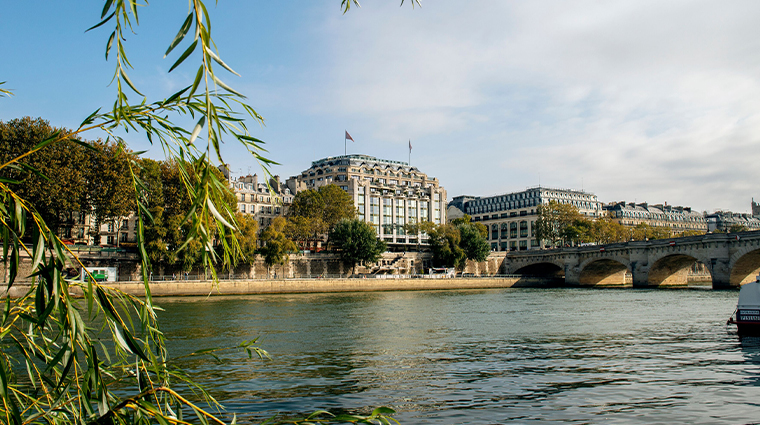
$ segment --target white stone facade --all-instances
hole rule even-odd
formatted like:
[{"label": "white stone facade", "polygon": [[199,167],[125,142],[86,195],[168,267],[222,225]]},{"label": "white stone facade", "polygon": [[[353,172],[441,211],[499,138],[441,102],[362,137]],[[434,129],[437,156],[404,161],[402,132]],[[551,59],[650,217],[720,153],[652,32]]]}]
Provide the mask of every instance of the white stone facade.
[{"label": "white stone facade", "polygon": [[438,178],[431,177],[405,162],[380,159],[366,155],[352,154],[341,156],[324,158],[313,162],[311,167],[300,174],[287,180],[288,187],[294,193],[331,184],[335,184],[352,196],[359,218],[371,224],[376,230],[379,237],[395,249],[401,249],[405,246],[412,247],[427,241],[425,235],[407,234],[404,225],[429,221],[437,224],[446,223],[446,191],[439,183]]},{"label": "white stone facade", "polygon": [[455,197],[450,205],[471,216],[473,221],[482,223],[488,227],[488,234],[487,238],[493,251],[521,251],[541,248],[539,241],[534,237],[538,206],[548,204],[551,200],[564,204],[570,204],[578,208],[580,213],[592,219],[599,217],[603,214],[602,205],[594,194],[582,191],[539,187],[535,187],[522,191],[486,197],[463,196]]}]

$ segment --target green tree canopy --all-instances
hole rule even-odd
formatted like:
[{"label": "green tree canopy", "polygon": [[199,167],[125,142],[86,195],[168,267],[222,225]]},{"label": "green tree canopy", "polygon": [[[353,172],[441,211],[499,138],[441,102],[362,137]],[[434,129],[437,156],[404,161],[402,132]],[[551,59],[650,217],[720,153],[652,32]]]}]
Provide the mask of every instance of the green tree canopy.
[{"label": "green tree canopy", "polygon": [[543,244],[543,241],[547,241],[554,245],[562,245],[572,242],[574,238],[578,237],[578,228],[570,228],[573,224],[580,221],[583,217],[575,206],[551,200],[548,204],[543,204],[538,206],[538,217],[535,223],[535,235],[539,243]]},{"label": "green tree canopy", "polygon": [[344,218],[337,223],[332,230],[329,236],[329,242],[338,249],[342,260],[351,264],[353,274],[356,264],[360,262],[376,262],[386,249],[386,243],[378,238],[374,229],[370,224],[358,219],[348,219]]},{"label": "green tree canopy", "polygon": [[297,241],[304,247],[307,241],[320,238],[327,233],[342,219],[352,219],[356,217],[356,211],[351,196],[337,186],[330,184],[321,187],[317,190],[311,189],[297,193],[294,198],[287,215],[290,222],[286,231],[291,238]]},{"label": "green tree canopy", "polygon": [[425,231],[429,237],[429,241],[433,255],[433,262],[436,267],[454,267],[459,268],[463,267],[468,254],[460,247],[461,239],[461,234],[458,228],[450,224],[436,225],[431,223]]},{"label": "green tree canopy", "polygon": [[[0,177],[12,183],[17,195],[28,200],[40,214],[50,228],[57,233],[60,227],[71,224],[73,214],[88,211],[87,181],[88,173],[91,166],[88,156],[88,150],[79,140],[72,138],[65,138],[59,142],[37,151],[25,157],[12,167],[6,167],[0,170]],[[53,128],[48,122],[40,118],[34,119],[27,117],[0,122],[0,163],[4,164],[30,151],[39,144],[57,134],[67,134],[70,130]]]},{"label": "green tree canopy", "polygon": [[96,219],[94,234],[97,245],[100,234],[99,227],[101,223],[115,222],[118,228],[120,224],[118,219],[126,216],[135,209],[134,185],[131,176],[130,163],[132,159],[129,153],[124,151],[122,147],[112,142],[99,140],[93,143],[94,150],[89,150],[87,184],[88,199]]},{"label": "green tree canopy", "polygon": [[461,223],[455,226],[460,234],[460,246],[464,252],[466,259],[481,262],[486,260],[490,252],[490,246],[484,235],[477,225],[478,223]]},{"label": "green tree canopy", "polygon": [[261,233],[261,242],[265,245],[259,251],[268,267],[280,264],[285,264],[288,258],[288,254],[297,250],[296,246],[283,232],[286,225],[286,220],[281,217],[276,217],[265,230]]}]

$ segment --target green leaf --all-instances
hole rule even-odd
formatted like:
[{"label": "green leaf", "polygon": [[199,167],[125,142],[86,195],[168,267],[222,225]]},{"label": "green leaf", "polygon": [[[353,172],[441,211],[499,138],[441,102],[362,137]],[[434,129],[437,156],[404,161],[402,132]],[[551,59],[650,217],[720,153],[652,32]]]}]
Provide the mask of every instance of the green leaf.
[{"label": "green leaf", "polygon": [[374,416],[392,414],[396,413],[396,411],[392,409],[387,407],[382,406],[373,410],[373,411],[370,416]]},{"label": "green leaf", "polygon": [[47,365],[43,372],[44,375],[60,363],[61,360],[69,349],[69,345],[64,345],[58,352],[51,360],[47,362]]},{"label": "green leaf", "polygon": [[12,245],[10,257],[10,264],[8,285],[7,288],[10,289],[15,281],[17,275],[19,264],[18,241],[14,240]]},{"label": "green leaf", "polygon": [[138,356],[145,361],[148,362],[150,361],[143,351],[137,344],[128,329],[124,327],[114,326],[117,331],[117,338],[126,345],[128,351]]},{"label": "green leaf", "polygon": [[128,1],[133,15],[134,15],[136,24],[139,25],[139,19],[136,6],[137,6],[137,4],[136,0],[126,0]]},{"label": "green leaf", "polygon": [[103,310],[107,316],[111,319],[114,324],[118,324],[117,314],[109,298],[100,286],[96,286],[96,293],[100,304]]},{"label": "green leaf", "polygon": [[188,102],[190,101],[193,95],[197,89],[202,79],[203,75],[204,68],[202,64],[198,70],[194,81],[189,93],[188,94]]},{"label": "green leaf", "polygon": [[105,52],[105,58],[107,62],[108,58],[110,51],[112,47],[113,42],[116,35],[116,31],[113,31],[108,40],[107,45]]},{"label": "green leaf", "polygon": [[210,48],[207,48],[206,51],[212,59],[222,66],[227,70],[232,73],[238,76],[241,76],[219,58]]},{"label": "green leaf", "polygon": [[80,128],[92,123],[94,119],[94,118],[99,112],[101,108],[98,108],[97,110],[92,113],[80,124]]},{"label": "green leaf", "polygon": [[113,0],[107,0],[104,5],[101,16],[101,19],[107,14],[111,7],[113,3]]},{"label": "green leaf", "polygon": [[212,77],[215,82],[221,87],[225,90],[238,96],[242,98],[246,98],[246,96],[245,96],[239,92],[238,92],[223,82],[218,78],[214,75],[212,73]]},{"label": "green leaf", "polygon": [[51,143],[57,139],[60,133],[60,130],[57,130],[47,138],[45,139],[34,147],[33,150],[37,150],[41,149]]},{"label": "green leaf", "polygon": [[194,51],[198,43],[196,39],[188,48],[187,48],[169,70],[168,72],[170,72],[178,66]]},{"label": "green leaf", "polygon": [[[102,21],[95,25],[87,29],[85,32],[87,32],[93,29],[97,28],[101,26],[107,22],[112,19],[115,14],[115,11],[108,16],[108,17],[103,19]],[[111,0],[109,0],[110,3]]]},{"label": "green leaf", "polygon": [[3,314],[2,323],[2,327],[3,325],[4,327],[7,322],[11,308],[10,297],[6,296],[4,309]]},{"label": "green leaf", "polygon": [[167,50],[164,57],[165,57],[181,42],[188,32],[191,25],[194,14],[190,13],[187,17],[174,39]]},{"label": "green leaf", "polygon": [[206,120],[206,116],[202,115],[194,128],[194,129],[188,142],[188,144],[192,145],[199,135],[204,125]]},{"label": "green leaf", "polygon": [[162,105],[165,105],[170,104],[176,100],[186,91],[191,87],[189,86],[188,86],[177,92],[164,101],[163,100]]},{"label": "green leaf", "polygon": [[5,362],[0,360],[0,394],[7,404],[10,404],[11,409],[11,414],[13,421],[13,425],[20,425],[23,423],[21,419],[20,413],[17,406],[15,402],[15,397],[12,397],[8,389],[9,382],[8,381],[5,368]]},{"label": "green leaf", "polygon": [[119,72],[122,77],[127,84],[128,84],[131,89],[142,96],[144,96],[140,91],[136,89],[136,88],[127,75],[124,71],[120,69]]},{"label": "green leaf", "polygon": [[42,233],[35,227],[33,232],[37,234],[37,239],[34,245],[34,255],[31,270],[35,271],[40,263],[44,254],[45,245],[45,241]]},{"label": "green leaf", "polygon": [[225,226],[233,230],[236,230],[236,228],[230,224],[227,220],[225,220],[217,210],[212,201],[210,198],[207,198],[207,205],[211,214]]}]

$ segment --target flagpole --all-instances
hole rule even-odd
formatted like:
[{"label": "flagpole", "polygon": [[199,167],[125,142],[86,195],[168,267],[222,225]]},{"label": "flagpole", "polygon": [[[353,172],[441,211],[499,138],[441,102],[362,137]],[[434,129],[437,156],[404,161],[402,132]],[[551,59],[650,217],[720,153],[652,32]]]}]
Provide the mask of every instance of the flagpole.
[{"label": "flagpole", "polygon": [[411,167],[411,153],[412,147],[411,142],[409,139],[409,143],[408,162],[409,166]]}]

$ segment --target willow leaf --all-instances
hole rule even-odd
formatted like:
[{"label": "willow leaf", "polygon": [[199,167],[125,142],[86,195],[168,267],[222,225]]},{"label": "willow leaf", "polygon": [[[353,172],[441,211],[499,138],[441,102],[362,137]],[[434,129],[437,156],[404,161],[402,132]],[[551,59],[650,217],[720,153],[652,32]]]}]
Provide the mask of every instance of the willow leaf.
[{"label": "willow leaf", "polygon": [[187,17],[174,39],[168,48],[164,56],[165,57],[182,41],[188,32],[191,25],[194,14],[190,13]]}]

